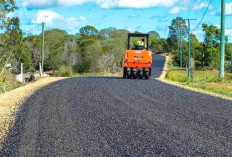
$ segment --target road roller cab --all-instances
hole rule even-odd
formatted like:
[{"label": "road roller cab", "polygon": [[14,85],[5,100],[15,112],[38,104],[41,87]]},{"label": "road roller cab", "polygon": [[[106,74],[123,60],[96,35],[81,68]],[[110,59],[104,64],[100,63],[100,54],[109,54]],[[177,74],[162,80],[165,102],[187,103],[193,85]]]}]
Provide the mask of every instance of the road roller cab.
[{"label": "road roller cab", "polygon": [[[149,50],[149,34],[137,34],[132,33],[128,34],[128,43],[124,58],[124,62],[123,77],[126,78],[130,79],[131,78],[135,79],[139,78],[141,79],[146,78],[144,79],[149,79],[149,76],[151,76],[152,62],[152,51]],[[141,40],[143,46],[135,44],[136,40]]]}]

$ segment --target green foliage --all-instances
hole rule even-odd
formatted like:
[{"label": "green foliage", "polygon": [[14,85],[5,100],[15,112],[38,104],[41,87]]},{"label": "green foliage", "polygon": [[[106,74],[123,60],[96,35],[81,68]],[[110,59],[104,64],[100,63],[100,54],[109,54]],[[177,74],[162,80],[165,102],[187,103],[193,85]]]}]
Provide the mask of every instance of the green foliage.
[{"label": "green foliage", "polygon": [[158,32],[154,31],[150,31],[148,34],[151,35],[149,36],[157,39],[160,39],[160,34]]},{"label": "green foliage", "polygon": [[212,67],[213,68],[218,68],[219,66],[220,53],[218,49],[219,48],[210,47],[208,48],[207,48],[205,52],[206,52],[204,58],[203,56],[205,63],[206,63]]},{"label": "green foliage", "polygon": [[80,30],[80,34],[84,36],[93,37],[97,37],[99,34],[99,32],[95,27],[91,26],[87,25],[89,26],[82,27]]},{"label": "green foliage", "polygon": [[71,77],[72,75],[72,71],[71,67],[65,66],[60,66],[55,74],[56,76],[63,77]]},{"label": "green foliage", "polygon": [[5,69],[3,69],[3,72],[1,76],[0,77],[0,96],[1,94],[14,89],[24,85],[24,84],[16,82],[15,77],[15,76]]},{"label": "green foliage", "polygon": [[185,20],[181,17],[177,17],[173,19],[171,23],[171,26],[169,26],[169,37],[176,36],[186,36],[187,34],[187,26]]},{"label": "green foliage", "polygon": [[167,44],[166,51],[169,52],[175,52],[173,53],[177,52],[178,48],[178,38],[174,35],[170,36],[172,37],[167,38]]},{"label": "green foliage", "polygon": [[177,67],[169,66],[169,70],[167,74],[166,73],[166,78],[169,80],[178,82],[182,85],[191,87],[198,88],[215,93],[227,96],[232,97],[232,91],[231,87],[232,79],[232,74],[227,73],[225,77],[225,79],[221,80],[222,79],[218,79],[218,70],[208,70],[200,69],[196,70],[195,75],[196,76],[192,79],[187,79],[187,73],[186,69],[181,69]]},{"label": "green foliage", "polygon": [[[109,28],[98,30],[92,26],[87,26],[80,28],[80,32],[75,35],[68,35],[64,30],[54,29],[45,31],[45,47],[44,70],[52,70],[57,71],[56,76],[69,76],[71,72],[69,67],[72,67],[74,72],[80,73],[97,72],[119,72],[122,68],[123,57],[127,46],[127,36],[130,31],[123,29]],[[4,21],[5,32],[0,34],[0,67],[4,67],[7,59],[13,66],[17,74],[19,71],[19,66],[21,62],[24,63],[24,68],[26,72],[38,70],[38,66],[41,61],[41,35],[30,35],[23,38],[23,33],[20,27],[20,23],[19,18],[6,18],[4,14],[15,10],[16,8],[13,0],[8,0],[1,4],[0,8],[6,5],[5,12],[0,9],[1,21]],[[211,68],[217,68],[219,63],[219,45],[220,30],[216,27],[203,24],[203,30],[205,34],[204,42],[199,42],[194,34],[191,34],[191,48],[193,60],[195,61],[197,66],[207,66]],[[166,39],[160,39],[160,34],[155,31],[150,31],[150,41],[149,45],[151,50],[156,53],[160,53],[167,52],[172,53],[174,60],[173,64],[179,65],[179,52],[178,48],[179,40],[179,35],[185,36],[187,28],[184,18],[178,17],[173,19],[169,28],[169,37]],[[183,40],[182,47],[184,67],[186,66],[188,59],[188,44],[185,38]],[[228,43],[226,45],[226,59],[229,60],[232,54],[232,45]],[[134,42],[142,38],[134,38],[130,44],[134,44]],[[134,33],[142,33],[138,31]]]},{"label": "green foliage", "polygon": [[31,64],[31,52],[30,48],[27,44],[23,43],[21,49],[21,56],[20,61],[21,59],[21,63],[24,63],[24,72],[30,72],[32,70],[31,67],[32,69]]},{"label": "green foliage", "polygon": [[112,38],[115,32],[116,30],[117,32],[116,28],[110,27],[111,28],[102,29],[99,34],[100,37],[104,39],[111,38]]},{"label": "green foliage", "polygon": [[232,54],[232,45],[227,43],[226,45],[225,52],[226,60],[231,60]]},{"label": "green foliage", "polygon": [[6,20],[5,23],[5,31],[0,37],[1,38],[0,43],[0,53],[1,57],[0,64],[1,67],[0,68],[4,67],[5,65],[9,63],[13,65],[15,69],[14,70],[16,73],[18,70],[17,66],[18,67],[21,55],[20,55],[21,53],[23,41],[22,31],[20,28],[19,22],[19,18],[18,17],[14,18],[8,18],[7,22]]},{"label": "green foliage", "polygon": [[164,38],[160,39],[152,37],[150,37],[150,49],[154,52],[161,53],[166,51],[166,49],[168,46],[166,39],[162,39]]},{"label": "green foliage", "polygon": [[220,43],[219,44],[220,38],[220,30],[215,26],[208,26],[207,24],[203,24],[202,26],[205,33],[205,37],[203,47],[203,55],[202,60],[206,66],[209,66],[213,68],[218,68],[219,66],[220,53],[219,49]]},{"label": "green foliage", "polygon": [[66,58],[63,52],[64,52],[64,48],[65,42],[68,36],[66,32],[61,30],[55,29],[51,29],[53,30],[45,31],[45,41],[46,39],[45,46],[45,60],[44,69],[47,70],[57,70],[59,66],[63,64],[64,63]]},{"label": "green foliage", "polygon": [[16,4],[15,6],[15,1],[13,0],[0,0],[0,29],[4,28],[7,24],[10,19],[11,18],[7,18],[6,15],[8,13],[15,11],[17,8]]},{"label": "green foliage", "polygon": [[76,73],[86,73],[90,71],[90,67],[91,65],[89,61],[87,61],[83,56],[83,60],[82,58],[81,62],[79,62],[73,66],[73,71]]}]

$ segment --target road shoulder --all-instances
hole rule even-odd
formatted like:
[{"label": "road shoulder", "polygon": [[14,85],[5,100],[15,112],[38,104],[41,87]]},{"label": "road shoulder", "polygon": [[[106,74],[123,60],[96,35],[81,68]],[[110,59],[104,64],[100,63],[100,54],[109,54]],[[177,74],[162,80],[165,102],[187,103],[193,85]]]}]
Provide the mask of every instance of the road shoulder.
[{"label": "road shoulder", "polygon": [[1,95],[0,96],[0,148],[1,150],[2,141],[3,143],[4,139],[7,135],[11,127],[14,123],[16,114],[21,104],[30,96],[36,91],[54,82],[65,79],[66,78],[60,77],[51,77],[47,78],[39,79],[38,81],[34,82],[22,87],[16,89],[5,93]]}]

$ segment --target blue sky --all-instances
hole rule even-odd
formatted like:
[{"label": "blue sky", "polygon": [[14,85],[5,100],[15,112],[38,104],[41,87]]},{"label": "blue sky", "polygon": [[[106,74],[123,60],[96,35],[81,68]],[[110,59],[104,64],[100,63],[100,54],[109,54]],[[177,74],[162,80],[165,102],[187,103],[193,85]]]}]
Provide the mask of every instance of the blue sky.
[{"label": "blue sky", "polygon": [[[21,21],[21,26],[24,31],[28,33],[37,34],[41,32],[41,26],[39,25],[43,20],[46,24],[46,29],[56,28],[65,29],[68,33],[73,34],[77,33],[82,26],[91,25],[100,30],[104,28],[113,27],[120,29],[127,29],[131,31],[140,31],[145,33],[154,30],[160,33],[162,37],[166,38],[168,35],[168,27],[172,19],[178,16],[185,18],[195,18],[198,20],[192,22],[192,29],[194,29],[199,22],[203,14],[207,7],[209,0],[39,0],[17,0],[17,6],[20,8],[14,13],[12,13],[8,16],[19,16]],[[220,0],[212,0],[212,3],[203,21],[205,23],[220,26]],[[230,42],[232,42],[232,0],[227,0],[226,33],[229,37]],[[203,37],[201,26],[192,33],[196,33],[198,39],[202,41]]]}]

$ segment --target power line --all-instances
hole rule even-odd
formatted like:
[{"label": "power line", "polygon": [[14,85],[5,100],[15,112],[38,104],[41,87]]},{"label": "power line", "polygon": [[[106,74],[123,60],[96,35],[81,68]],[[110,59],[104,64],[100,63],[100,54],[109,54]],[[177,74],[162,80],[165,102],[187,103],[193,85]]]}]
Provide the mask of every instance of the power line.
[{"label": "power line", "polygon": [[198,24],[193,30],[194,31],[199,27],[203,20],[211,4],[212,0],[209,0],[208,6],[207,7],[199,23]]},{"label": "power line", "polygon": [[195,0],[193,0],[192,6],[190,12],[188,14],[187,18],[189,18],[190,14],[191,14],[195,4]]},{"label": "power line", "polygon": [[31,29],[26,31],[23,32],[26,33],[30,32],[34,30],[40,26],[42,25],[40,24],[37,25]]}]

